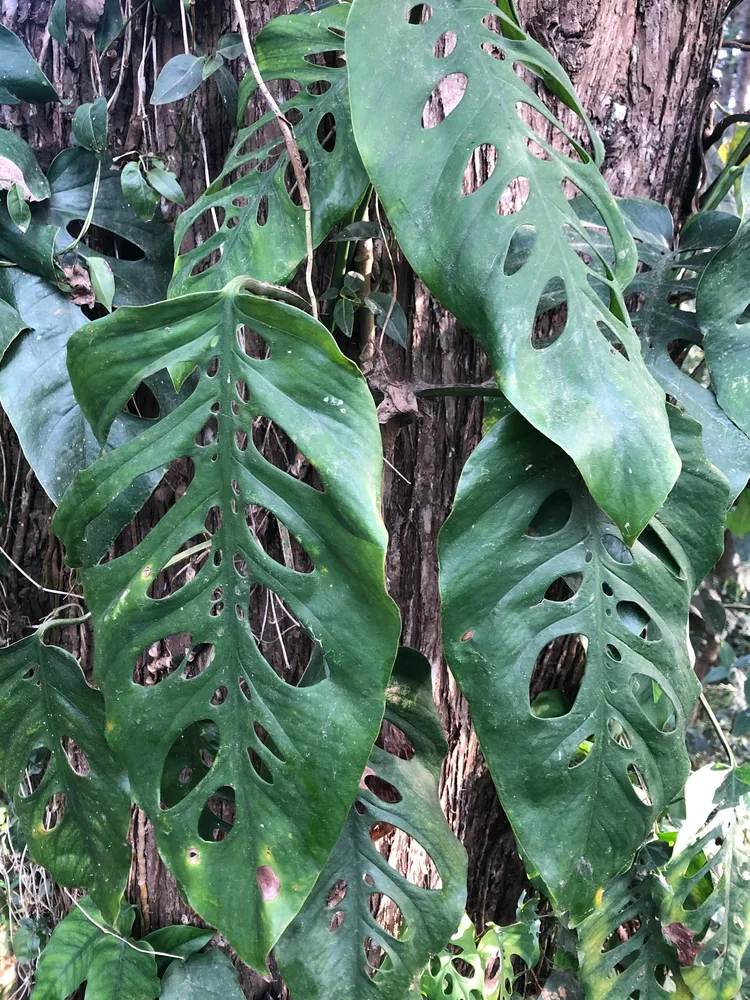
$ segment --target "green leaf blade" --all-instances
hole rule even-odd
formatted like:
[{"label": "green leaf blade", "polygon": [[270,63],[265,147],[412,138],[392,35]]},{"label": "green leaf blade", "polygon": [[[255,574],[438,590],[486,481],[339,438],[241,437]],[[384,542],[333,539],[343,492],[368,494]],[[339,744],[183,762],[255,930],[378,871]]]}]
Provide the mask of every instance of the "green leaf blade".
[{"label": "green leaf blade", "polygon": [[189,53],[183,53],[172,58],[164,65],[154,86],[150,102],[155,105],[162,105],[181,100],[193,93],[199,88],[203,80],[203,61],[198,57]]}]

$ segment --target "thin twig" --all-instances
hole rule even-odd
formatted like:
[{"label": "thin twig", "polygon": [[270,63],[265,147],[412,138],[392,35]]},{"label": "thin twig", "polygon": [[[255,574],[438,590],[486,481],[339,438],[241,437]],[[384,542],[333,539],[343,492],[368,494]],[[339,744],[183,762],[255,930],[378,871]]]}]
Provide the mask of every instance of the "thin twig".
[{"label": "thin twig", "polygon": [[0,545],[0,554],[5,557],[10,564],[25,578],[34,586],[41,591],[51,594],[69,597],[74,595],[74,591],[70,590],[65,592],[45,587],[36,581],[20,567],[4,549]]},{"label": "thin twig", "polygon": [[190,46],[188,38],[187,22],[184,3],[180,0],[179,5],[180,9],[183,38],[184,48],[186,54],[190,54]]},{"label": "thin twig", "polygon": [[234,7],[238,18],[240,31],[249,65],[258,87],[268,106],[275,116],[282,135],[298,186],[300,199],[304,214],[307,258],[306,269],[306,285],[313,317],[318,320],[318,308],[312,281],[313,263],[313,251],[311,209],[300,152],[292,126],[284,115],[263,79],[258,66],[250,40],[247,23],[242,7],[241,0],[234,0]]},{"label": "thin twig", "polygon": [[713,711],[713,709],[702,691],[700,697],[701,705],[708,716],[712,726],[715,731],[724,750],[727,755],[731,768],[737,767],[734,753],[726,737],[725,733]]},{"label": "thin twig", "polygon": [[78,909],[80,909],[87,919],[105,935],[111,936],[120,941],[136,952],[151,955],[186,961],[186,957],[175,954],[157,951],[152,949],[140,949],[134,943],[129,941],[112,930],[105,927],[99,923],[86,911],[69,891],[65,889],[65,893]]},{"label": "thin twig", "polygon": [[378,196],[376,194],[375,201],[375,208],[377,221],[379,226],[382,240],[386,250],[391,268],[392,279],[393,283],[391,301],[381,332],[379,347],[382,351],[383,342],[387,327],[391,320],[392,316],[397,300],[398,289],[395,265],[388,241],[385,233],[380,214],[380,205]]}]

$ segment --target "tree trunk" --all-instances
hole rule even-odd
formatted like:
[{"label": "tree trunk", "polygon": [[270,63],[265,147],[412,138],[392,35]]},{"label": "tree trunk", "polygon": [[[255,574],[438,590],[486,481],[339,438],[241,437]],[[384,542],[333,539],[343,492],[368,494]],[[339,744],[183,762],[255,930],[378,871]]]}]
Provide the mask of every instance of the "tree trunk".
[{"label": "tree trunk", "polygon": [[[721,34],[722,0],[520,0],[521,14],[532,33],[561,59],[577,86],[583,103],[602,133],[607,147],[606,174],[616,194],[650,196],[667,202],[678,217],[686,212],[701,166],[700,140],[712,87],[711,72]],[[469,912],[478,922],[511,920],[525,879],[510,828],[501,810],[473,732],[467,707],[444,665],[441,653],[436,557],[437,534],[449,510],[463,464],[480,436],[481,402],[459,398],[419,402],[419,416],[392,420],[383,429],[385,451],[384,514],[391,536],[388,563],[389,586],[404,615],[403,641],[423,651],[435,665],[435,692],[450,741],[442,791],[446,812],[470,856]],[[180,142],[182,105],[154,109],[148,102],[155,69],[183,48],[179,13],[171,22],[153,16],[150,5],[133,18],[112,56],[104,59],[102,76],[106,94],[121,88],[111,117],[116,153],[134,149],[167,154],[191,203],[203,189],[206,173],[215,177],[230,144],[230,127],[212,80],[202,88]],[[87,43],[74,37],[64,52],[44,34],[52,0],[3,0],[2,22],[20,35],[63,95],[74,99],[71,108],[6,108],[0,116],[37,148],[44,167],[68,139],[72,108],[94,96]],[[388,345],[392,378],[432,384],[481,381],[487,377],[486,359],[468,336],[428,293],[401,259],[397,262],[399,298],[411,320],[412,337],[409,351]],[[9,518],[0,531],[2,548],[37,582],[62,591],[69,582],[60,547],[48,529],[52,507],[25,462],[6,418],[1,416],[0,495]],[[194,917],[180,900],[173,881],[160,863],[148,821],[136,810],[132,832],[136,849],[129,896],[142,907],[145,928]],[[39,590],[12,567],[0,590],[0,627],[11,642],[65,600]],[[221,34],[237,29],[230,0],[197,0],[191,12],[202,51],[214,50]],[[294,8],[297,0],[257,0],[246,5],[252,35],[271,17]],[[581,670],[575,650],[563,649],[545,662],[540,683]],[[280,987],[243,970],[243,987],[252,1000],[281,996]],[[67,646],[88,660],[91,639],[84,626],[65,636]],[[164,508],[159,496],[144,509],[134,530],[140,538]],[[139,5],[133,0],[122,0],[126,15]],[[141,67],[145,89],[137,84]]]}]

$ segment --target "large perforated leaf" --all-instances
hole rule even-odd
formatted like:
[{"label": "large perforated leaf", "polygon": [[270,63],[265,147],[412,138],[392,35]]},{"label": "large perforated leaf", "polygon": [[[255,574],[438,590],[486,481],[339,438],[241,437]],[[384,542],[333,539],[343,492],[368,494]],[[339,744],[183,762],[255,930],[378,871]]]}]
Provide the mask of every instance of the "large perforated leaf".
[{"label": "large perforated leaf", "polygon": [[[630,553],[612,521],[595,505],[571,460],[514,412],[497,423],[469,459],[459,485],[454,509],[440,535],[444,643],[449,665],[468,700],[481,745],[505,809],[522,846],[540,872],[553,902],[579,920],[593,907],[597,892],[630,863],[659,813],[682,786],[689,770],[683,735],[698,691],[686,638],[689,599],[697,583],[720,555],[728,489],[726,480],[706,461],[700,446],[700,425],[671,409],[673,435],[684,469],[669,499]],[[585,671],[573,705],[529,704],[535,661],[552,640],[562,636],[584,636]]]},{"label": "large perforated leaf", "polygon": [[[664,500],[679,473],[679,461],[670,442],[663,393],[646,370],[619,291],[633,276],[636,260],[634,244],[593,159],[600,146],[560,65],[489,0],[441,0],[423,7],[431,12],[426,22],[411,0],[356,0],[349,18],[346,45],[351,85],[353,126],[360,153],[407,259],[432,291],[465,324],[488,353],[500,387],[516,408],[535,426],[572,456],[595,498],[632,542]],[[571,139],[569,157],[552,148],[520,115],[532,111],[562,138],[565,130],[546,105],[520,77],[515,67],[539,77],[580,117],[593,153]],[[583,231],[564,190],[572,184],[590,199],[604,219],[616,248],[615,270],[603,262],[597,271],[570,244]],[[535,320],[549,290],[564,288],[568,317],[559,337],[535,337]],[[497,161],[490,178],[476,190],[465,195],[464,176],[479,150]],[[510,194],[528,195],[521,210],[511,212]],[[441,122],[429,105],[432,100],[446,115]]]},{"label": "large perforated leaf", "polygon": [[700,1000],[730,1000],[737,995],[743,982],[743,960],[750,945],[750,772],[747,766],[731,770],[708,766],[692,775],[686,787],[686,820],[679,832],[673,856],[660,883],[661,919],[668,933],[682,932],[682,938],[692,944],[683,960],[682,974],[694,997]]},{"label": "large perforated leaf", "polygon": [[130,796],[126,776],[114,760],[104,738],[104,701],[99,693],[88,686],[75,659],[63,649],[45,644],[42,633],[37,633],[0,651],[0,785],[12,800],[27,839],[31,856],[48,870],[59,884],[74,887],[85,886],[109,920],[115,920],[124,889],[130,862],[130,851],[127,840],[130,817]]},{"label": "large perforated leaf", "polygon": [[731,419],[750,435],[750,313],[750,294],[747,289],[750,282],[750,174],[745,170],[742,180],[743,216],[737,233],[730,242],[719,251],[706,269],[698,287],[697,306],[698,319],[704,336],[704,347],[706,358],[719,403]]},{"label": "large perforated leaf", "polygon": [[[175,251],[179,254],[190,228],[211,209],[219,213],[220,228],[198,246],[178,255],[170,294],[217,288],[243,272],[265,281],[283,282],[290,278],[306,254],[304,215],[298,196],[292,197],[296,185],[289,159],[271,113],[241,131],[219,177],[199,200],[179,217],[175,234]],[[254,47],[262,79],[294,81],[303,90],[281,107],[293,123],[298,145],[307,162],[313,243],[316,247],[334,226],[361,201],[368,182],[352,136],[346,66],[332,58],[343,49],[343,36],[350,4],[341,2],[314,14],[285,15],[274,19],[259,33]],[[247,102],[256,89],[254,77],[249,72],[240,87],[240,113],[243,120]],[[260,140],[259,134],[271,129],[274,137],[269,141]],[[209,266],[211,256],[218,252],[221,256]]]},{"label": "large perforated leaf", "polygon": [[[246,961],[258,968],[311,889],[342,828],[382,716],[385,687],[396,650],[399,618],[384,586],[385,533],[380,517],[381,450],[374,405],[359,370],[342,356],[324,327],[291,306],[244,293],[240,278],[222,292],[190,295],[142,309],[124,309],[79,331],[69,343],[69,366],[78,400],[101,440],[134,386],[165,366],[184,375],[198,364],[201,375],[193,394],[157,425],[79,474],[54,520],[72,565],[80,565],[82,534],[136,478],[177,458],[190,459],[196,471],[185,493],[135,549],[109,563],[84,569],[82,576],[97,632],[95,674],[106,695],[110,739],[127,763],[136,798],[155,824],[160,850],[195,910],[227,936]],[[266,437],[285,435],[309,462],[320,477],[321,489],[270,463],[259,451]],[[171,655],[157,685],[146,686],[133,682],[140,655],[163,640]],[[184,546],[202,545],[197,565],[172,584],[160,572]],[[263,551],[260,522],[275,524],[279,550]],[[192,766],[195,740],[203,739],[203,764]],[[182,777],[180,795],[167,794],[168,778]],[[300,661],[312,649],[310,666],[298,685]]]},{"label": "large perforated leaf", "polygon": [[[633,870],[616,878],[605,890],[594,911],[577,929],[578,939],[579,977],[584,988],[586,1000],[631,1000],[634,996],[646,1000],[689,1000],[691,994],[680,974],[678,957],[674,947],[663,937],[659,919],[658,890],[659,875],[653,870],[654,865],[637,865]],[[664,845],[651,845],[658,853]]]},{"label": "large perforated leaf", "polygon": [[[275,949],[275,957],[292,995],[307,1000],[342,1000],[374,998],[401,1000],[408,995],[417,995],[419,975],[431,954],[439,950],[458,925],[466,902],[466,854],[444,818],[439,801],[440,768],[447,748],[432,698],[430,663],[417,651],[401,647],[394,669],[384,718],[410,741],[414,756],[405,760],[375,745],[358,794],[341,835],[313,891]],[[413,837],[432,860],[440,880],[440,889],[420,887],[392,868],[373,843],[391,826]],[[391,934],[374,915],[382,906],[384,896],[398,907],[401,918]],[[383,969],[379,972],[369,964],[378,948],[385,952]]]}]

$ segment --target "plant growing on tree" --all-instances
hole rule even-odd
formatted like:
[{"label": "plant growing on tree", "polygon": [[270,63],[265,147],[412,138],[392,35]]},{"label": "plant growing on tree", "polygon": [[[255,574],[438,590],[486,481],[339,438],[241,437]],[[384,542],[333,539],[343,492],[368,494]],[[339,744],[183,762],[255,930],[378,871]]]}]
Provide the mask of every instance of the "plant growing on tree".
[{"label": "plant growing on tree", "polygon": [[[353,0],[274,18],[251,43],[244,21],[212,54],[199,51],[180,3],[185,50],[160,70],[152,103],[184,101],[212,75],[240,129],[220,176],[177,218],[173,247],[158,201],[186,202],[176,177],[156,152],[110,157],[106,94],[74,111],[74,147],[60,152],[44,175],[31,149],[13,132],[0,130],[0,398],[38,479],[58,508],[53,526],[82,590],[70,595],[84,617],[51,619],[25,640],[0,650],[0,780],[32,856],[62,886],[88,891],[50,936],[39,963],[34,999],[61,1000],[85,982],[87,998],[241,996],[230,961],[206,946],[214,930],[173,926],[135,938],[136,912],[125,900],[131,802],[153,822],[161,856],[196,913],[259,972],[273,955],[295,1000],[426,997],[509,998],[521,991],[519,968],[538,964],[540,920],[554,926],[559,962],[548,983],[596,1000],[676,995],[729,1000],[742,989],[750,943],[749,774],[733,760],[691,773],[684,737],[699,692],[686,633],[691,595],[721,554],[726,517],[750,475],[747,317],[750,181],[742,179],[743,218],[704,208],[675,236],[668,210],[644,199],[615,200],[599,172],[604,150],[560,64],[524,31],[512,1]],[[399,642],[399,617],[384,580],[386,536],[380,513],[382,450],[375,404],[365,375],[333,338],[365,330],[364,370],[379,391],[389,382],[372,329],[405,344],[407,321],[396,297],[395,248],[489,355],[496,385],[431,389],[486,396],[485,437],[467,463],[440,544],[444,654],[470,706],[482,749],[535,890],[512,925],[477,934],[466,913],[466,856],[441,813],[437,786],[446,744],[431,697],[429,662]],[[0,101],[42,103],[61,99],[18,38],[0,28]],[[576,696],[533,689],[535,662],[551,642],[576,636],[586,665]],[[83,22],[77,5],[56,0],[48,31],[62,45],[72,27],[89,32],[96,51],[113,44],[123,27],[116,1]],[[122,533],[168,471],[180,468],[187,487],[139,544],[125,545]],[[427,877],[416,885],[377,849],[398,830],[423,848]],[[49,637],[89,617],[95,638],[92,687],[74,658]],[[328,239],[337,249],[326,291],[316,295],[312,252]],[[391,267],[372,278],[370,241],[379,240]],[[278,105],[266,84],[296,82],[300,92]],[[270,434],[296,457],[282,467],[264,446]],[[251,65],[238,89],[226,63],[242,57]],[[246,127],[247,106],[257,93],[268,110]],[[142,417],[137,402],[147,390],[159,416]],[[142,260],[122,259],[117,239],[139,247]],[[207,216],[215,229],[202,243],[193,237]],[[163,651],[156,674],[146,668],[150,648]],[[560,104],[576,117],[575,130],[562,125]],[[302,265],[304,296],[288,286]],[[407,81],[382,67],[409,65]],[[453,103],[438,99],[449,80]]]}]

